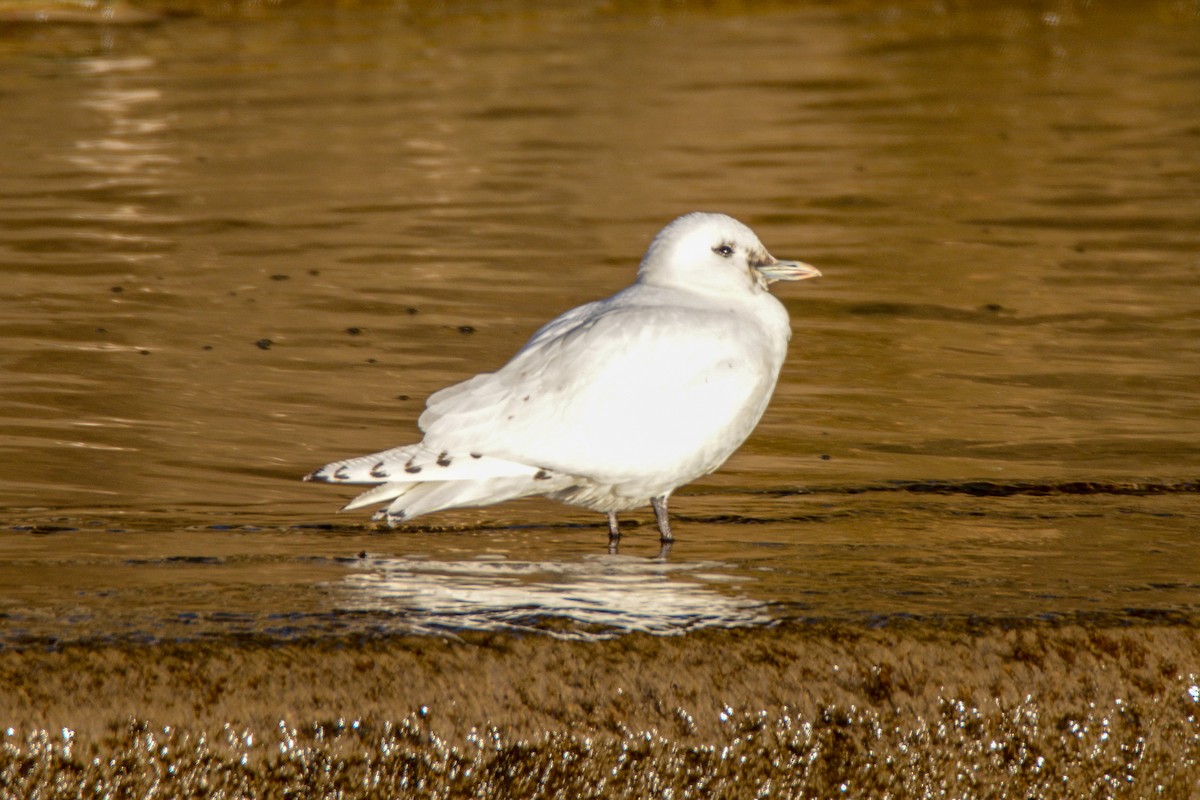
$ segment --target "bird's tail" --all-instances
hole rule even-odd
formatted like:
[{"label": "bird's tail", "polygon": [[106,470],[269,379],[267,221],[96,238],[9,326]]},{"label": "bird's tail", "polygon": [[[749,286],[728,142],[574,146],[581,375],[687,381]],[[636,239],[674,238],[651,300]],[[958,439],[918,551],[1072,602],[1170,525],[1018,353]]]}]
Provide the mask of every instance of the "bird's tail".
[{"label": "bird's tail", "polygon": [[430,449],[422,443],[400,447],[365,456],[330,463],[307,475],[303,480],[339,484],[375,484],[372,488],[354,498],[341,511],[347,511],[382,503],[389,505],[377,515],[392,527],[423,514],[454,508],[486,505],[560,489],[569,481],[545,469],[475,453],[458,454]]},{"label": "bird's tail", "polygon": [[423,514],[456,508],[483,506],[542,493],[548,489],[544,482],[527,477],[509,477],[464,481],[435,481],[413,484],[386,484],[375,488],[357,497],[342,510],[347,510],[390,499],[389,505],[374,516],[393,527]]}]

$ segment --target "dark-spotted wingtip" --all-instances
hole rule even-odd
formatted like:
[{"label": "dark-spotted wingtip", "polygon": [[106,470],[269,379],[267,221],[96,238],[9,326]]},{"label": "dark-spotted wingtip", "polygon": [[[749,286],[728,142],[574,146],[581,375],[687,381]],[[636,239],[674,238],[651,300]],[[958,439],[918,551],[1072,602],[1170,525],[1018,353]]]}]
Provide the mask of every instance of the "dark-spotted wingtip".
[{"label": "dark-spotted wingtip", "polygon": [[309,473],[302,477],[302,481],[307,482],[325,482],[329,479],[324,475],[323,468]]}]

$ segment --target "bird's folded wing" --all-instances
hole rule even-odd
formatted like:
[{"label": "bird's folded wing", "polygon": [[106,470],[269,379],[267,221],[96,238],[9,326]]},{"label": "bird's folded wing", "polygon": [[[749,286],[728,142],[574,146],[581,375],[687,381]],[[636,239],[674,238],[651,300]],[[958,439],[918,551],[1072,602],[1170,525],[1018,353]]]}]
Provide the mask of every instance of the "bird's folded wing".
[{"label": "bird's folded wing", "polygon": [[751,328],[730,314],[660,307],[626,307],[578,316],[567,324],[550,324],[499,371],[475,377],[433,395],[421,420],[428,448],[453,452],[479,452],[499,459],[572,474],[595,476],[626,474],[632,460],[648,470],[658,469],[684,454],[734,435],[738,445],[759,417],[773,387],[778,366]]},{"label": "bird's folded wing", "polygon": [[456,384],[441,389],[428,398],[427,407],[419,419],[418,426],[425,433],[442,418],[462,413],[470,414],[477,409],[492,406],[502,399],[506,386],[513,385],[514,372],[522,371],[513,369],[515,362],[535,363],[542,357],[541,352],[544,346],[569,334],[584,322],[597,314],[597,310],[603,307],[606,301],[595,301],[572,309],[555,318],[540,328],[500,372],[507,372],[503,377],[497,379],[497,373],[483,373]]}]

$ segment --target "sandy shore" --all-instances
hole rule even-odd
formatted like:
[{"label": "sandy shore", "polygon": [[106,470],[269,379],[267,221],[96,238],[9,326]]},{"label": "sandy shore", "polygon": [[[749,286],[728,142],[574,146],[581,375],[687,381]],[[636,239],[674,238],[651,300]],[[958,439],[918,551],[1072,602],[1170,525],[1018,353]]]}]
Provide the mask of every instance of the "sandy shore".
[{"label": "sandy shore", "polygon": [[420,637],[323,639],[284,643],[267,639],[12,650],[0,653],[0,719],[7,730],[0,759],[0,785],[6,796],[74,797],[94,786],[129,794],[280,796],[550,796],[796,797],[891,796],[1188,797],[1200,784],[1200,629],[1187,619],[1127,624],[1034,623],[944,624],[905,622],[877,628],[818,625],[702,632],[674,638],[631,635],[599,642],[473,634],[457,640]]}]

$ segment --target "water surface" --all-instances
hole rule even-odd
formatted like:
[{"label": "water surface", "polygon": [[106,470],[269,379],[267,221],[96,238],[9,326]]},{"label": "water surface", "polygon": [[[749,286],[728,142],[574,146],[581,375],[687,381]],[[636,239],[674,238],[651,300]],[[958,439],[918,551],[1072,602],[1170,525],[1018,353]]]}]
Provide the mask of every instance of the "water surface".
[{"label": "water surface", "polygon": [[[6,177],[0,195],[0,451],[4,613],[42,633],[103,632],[113,619],[147,635],[183,614],[203,620],[369,609],[394,613],[396,626],[423,625],[433,606],[462,604],[462,624],[493,624],[512,613],[578,616],[563,600],[582,581],[618,574],[666,589],[651,627],[691,629],[697,591],[730,608],[729,623],[766,617],[920,614],[1036,615],[1195,609],[1200,352],[1200,61],[1196,6],[939,8],[917,4],[655,12],[640,7],[340,9],[311,6],[214,14],[151,10],[128,25],[12,24],[3,35]],[[342,493],[296,481],[316,464],[412,440],[424,398],[439,387],[501,364],[548,316],[626,285],[647,242],[664,222],[689,209],[723,210],[751,223],[774,252],[820,265],[824,279],[776,289],[794,315],[794,343],[775,400],[755,435],[722,470],[676,497],[680,542],[662,566],[642,511],[617,560],[607,561],[597,515],[536,500],[428,517],[411,532],[367,533],[361,517],[335,517]],[[453,584],[466,569],[474,589],[429,602],[421,583]],[[622,605],[620,587],[588,602]],[[945,492],[912,490],[934,480]]]}]

